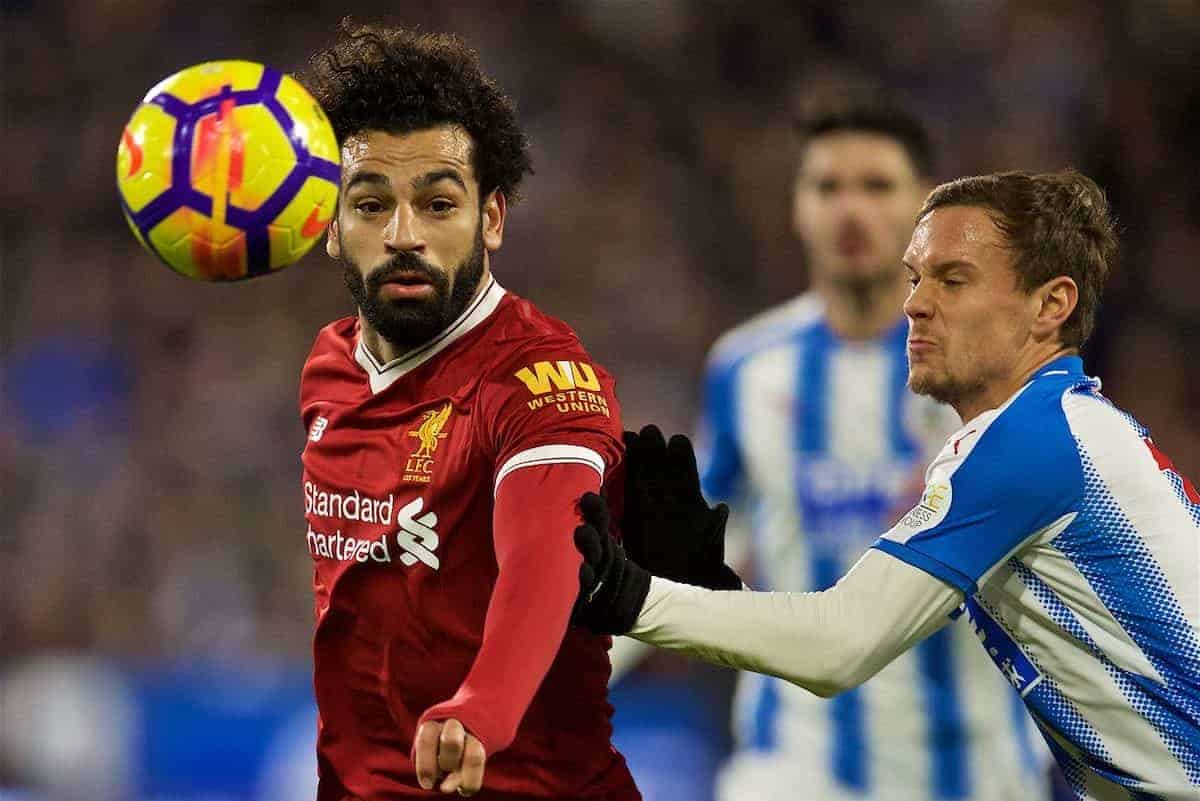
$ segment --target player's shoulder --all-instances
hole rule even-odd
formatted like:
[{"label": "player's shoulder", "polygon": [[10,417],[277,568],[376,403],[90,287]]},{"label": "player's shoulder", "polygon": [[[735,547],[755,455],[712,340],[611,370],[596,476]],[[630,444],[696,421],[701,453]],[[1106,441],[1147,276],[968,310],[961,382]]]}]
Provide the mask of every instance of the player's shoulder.
[{"label": "player's shoulder", "polygon": [[999,407],[981,414],[966,423],[948,438],[943,449],[930,467],[930,475],[940,474],[947,476],[961,471],[979,478],[981,486],[1000,487],[1014,485],[1029,493],[1040,487],[1047,492],[1074,493],[1081,484],[1081,468],[1078,448],[1068,420],[1065,406],[1069,398],[1080,392],[1089,392],[1095,381],[1083,375],[1081,362],[1075,357],[1067,357],[1047,364],[1012,397]]},{"label": "player's shoulder", "polygon": [[356,316],[350,315],[333,321],[322,327],[316,334],[310,356],[315,355],[334,352],[341,353],[351,353],[357,341],[358,322]]},{"label": "player's shoulder", "polygon": [[331,371],[341,370],[353,364],[353,356],[357,341],[357,317],[349,316],[334,321],[321,328],[318,332],[302,369],[301,383],[321,376]]},{"label": "player's shoulder", "polygon": [[793,342],[796,338],[819,324],[824,319],[824,304],[814,292],[806,292],[788,301],[760,312],[726,332],[715,343],[708,354],[708,370],[713,371],[728,370],[762,352]]},{"label": "player's shoulder", "polygon": [[[477,392],[484,414],[479,417],[486,429],[500,441],[516,441],[527,447],[533,444],[563,444],[562,435],[567,429],[574,431],[565,442],[573,442],[578,435],[587,440],[588,432],[601,436],[606,448],[620,450],[620,418],[614,378],[594,360],[570,326],[517,295],[506,296],[488,333],[486,357],[479,362]],[[541,442],[548,436],[554,441]]]},{"label": "player's shoulder", "polygon": [[1123,447],[1135,442],[1140,454],[1142,441],[1150,436],[1149,430],[1129,413],[1115,405],[1101,393],[1101,381],[1097,378],[1089,378],[1070,386],[1062,396],[1062,407],[1073,436],[1085,449]]},{"label": "player's shoulder", "polygon": [[1083,373],[1082,360],[1077,356],[1065,356],[1054,360],[1040,368],[1019,392],[999,409],[994,424],[997,439],[1020,440],[1026,443],[1057,446],[1073,441],[1068,419],[1068,408],[1078,401],[1086,405],[1108,405],[1098,394],[1099,381]]},{"label": "player's shoulder", "polygon": [[544,311],[531,300],[507,290],[498,315],[503,336],[526,340],[533,337],[546,336],[558,336],[578,340],[576,332],[564,321]]},{"label": "player's shoulder", "polygon": [[498,312],[494,327],[490,333],[488,345],[490,356],[482,367],[481,376],[485,381],[511,378],[512,372],[524,365],[545,361],[586,362],[589,367],[599,369],[576,332],[566,322],[545,312],[528,299],[508,292]]}]

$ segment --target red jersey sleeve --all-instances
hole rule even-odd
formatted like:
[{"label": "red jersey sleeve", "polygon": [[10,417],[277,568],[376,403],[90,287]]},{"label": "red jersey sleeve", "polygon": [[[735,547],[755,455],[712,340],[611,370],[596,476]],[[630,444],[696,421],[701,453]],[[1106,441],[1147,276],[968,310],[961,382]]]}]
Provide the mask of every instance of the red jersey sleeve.
[{"label": "red jersey sleeve", "polygon": [[456,717],[481,740],[489,754],[507,747],[561,645],[578,588],[579,557],[571,535],[579,521],[578,498],[586,491],[596,491],[621,458],[621,426],[613,378],[590,359],[577,342],[566,340],[524,350],[516,359],[505,359],[488,377],[480,399],[481,430],[495,462],[493,535],[499,572],[488,609],[482,646],[470,672],[454,697],[427,710],[420,721]]},{"label": "red jersey sleeve", "polygon": [[519,470],[503,482],[497,494],[494,521],[496,555],[499,572],[488,608],[481,647],[472,668],[453,697],[426,710],[419,722],[456,718],[481,741],[488,756],[509,746],[527,709],[559,650],[579,588],[578,573],[581,557],[574,546],[572,533],[580,520],[576,507],[581,494],[599,488],[599,478],[589,467],[573,464],[550,464]]},{"label": "red jersey sleeve", "polygon": [[597,364],[573,337],[548,337],[501,360],[491,370],[480,393],[481,435],[486,440],[482,445],[495,455],[495,486],[514,471],[535,464],[574,463],[591,465],[603,479],[615,467],[622,454],[620,410],[612,376]]}]

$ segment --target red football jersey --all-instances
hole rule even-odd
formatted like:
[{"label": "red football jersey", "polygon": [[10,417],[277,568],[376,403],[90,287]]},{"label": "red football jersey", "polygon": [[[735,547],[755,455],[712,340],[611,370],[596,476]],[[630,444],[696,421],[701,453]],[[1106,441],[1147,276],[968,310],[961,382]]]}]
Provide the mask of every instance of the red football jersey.
[{"label": "red football jersey", "polygon": [[[315,562],[315,688],[320,717],[318,740],[321,801],[429,798],[431,793],[418,788],[410,753],[418,719],[427,709],[454,697],[477,659],[498,569],[493,520],[496,488],[525,467],[564,464],[596,471],[596,480],[612,471],[621,457],[621,424],[612,378],[591,360],[570,328],[503,289],[492,279],[472,304],[439,338],[384,366],[359,342],[357,318],[338,320],[320,331],[301,377],[301,412],[308,436],[302,459],[307,546]],[[481,799],[568,798],[639,799],[623,759],[611,746],[607,639],[570,627],[508,746],[489,754]],[[571,537],[571,530],[540,532],[537,506],[528,509],[528,537]],[[483,718],[506,698],[477,698]],[[537,604],[519,610],[525,618],[539,615]],[[523,642],[510,643],[519,656]]]}]

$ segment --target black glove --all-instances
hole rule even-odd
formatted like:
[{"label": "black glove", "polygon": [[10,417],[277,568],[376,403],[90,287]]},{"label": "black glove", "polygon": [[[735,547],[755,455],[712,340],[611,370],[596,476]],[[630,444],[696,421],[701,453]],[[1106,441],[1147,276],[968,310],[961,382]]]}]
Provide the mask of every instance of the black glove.
[{"label": "black glove", "polygon": [[579,572],[580,590],[572,615],[572,622],[600,634],[624,634],[633,627],[644,604],[650,585],[650,574],[628,558],[622,546],[608,534],[610,519],[606,499],[589,492],[579,502],[585,523],[577,527],[574,533],[575,545],[584,557]]},{"label": "black glove", "polygon": [[621,522],[622,542],[628,555],[650,573],[675,581],[718,590],[741,590],[743,580],[724,562],[724,537],[729,508],[722,503],[711,509],[702,496],[696,459],[691,442],[685,435],[675,435],[667,443],[657,426],[648,425],[638,434],[627,430],[624,434],[626,471],[624,516]]}]

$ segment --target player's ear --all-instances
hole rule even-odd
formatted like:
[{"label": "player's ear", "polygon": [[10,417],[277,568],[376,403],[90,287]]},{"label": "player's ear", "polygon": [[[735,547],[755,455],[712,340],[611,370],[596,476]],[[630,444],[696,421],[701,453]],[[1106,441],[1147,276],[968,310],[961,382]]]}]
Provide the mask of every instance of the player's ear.
[{"label": "player's ear", "polygon": [[507,206],[506,199],[502,191],[497,188],[490,193],[485,199],[481,209],[481,220],[483,244],[488,251],[497,251],[502,244],[504,224],[506,219]]},{"label": "player's ear", "polygon": [[332,259],[340,259],[340,241],[336,214],[329,224],[327,229],[326,248],[327,253]]},{"label": "player's ear", "polygon": [[1067,276],[1058,276],[1050,280],[1034,291],[1034,299],[1036,306],[1032,332],[1038,339],[1049,338],[1061,329],[1077,306],[1078,298],[1078,288],[1074,280]]}]

